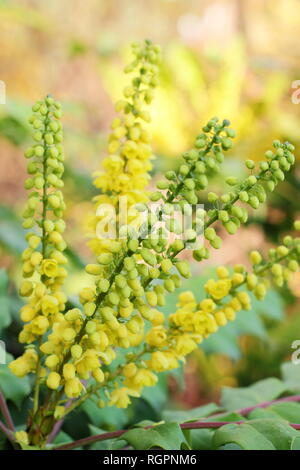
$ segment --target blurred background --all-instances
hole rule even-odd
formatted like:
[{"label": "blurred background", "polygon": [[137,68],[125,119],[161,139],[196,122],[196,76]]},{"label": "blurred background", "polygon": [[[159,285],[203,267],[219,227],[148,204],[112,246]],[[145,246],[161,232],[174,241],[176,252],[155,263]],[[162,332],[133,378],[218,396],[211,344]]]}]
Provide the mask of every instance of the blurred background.
[{"label": "blurred background", "polygon": [[[63,103],[64,113],[66,164],[67,239],[71,270],[67,288],[71,298],[87,280],[82,269],[85,262],[93,258],[86,246],[85,215],[92,211],[91,199],[96,194],[91,175],[99,166],[105,154],[107,134],[114,114],[113,102],[121,97],[121,91],[129,78],[121,73],[130,53],[129,42],[148,38],[160,44],[163,50],[160,87],[151,110],[153,118],[151,128],[156,159],[153,174],[155,179],[163,171],[177,166],[181,152],[189,148],[206,120],[215,115],[230,119],[237,132],[235,147],[227,155],[222,176],[212,178],[209,190],[223,191],[224,187],[224,174],[240,176],[244,174],[244,160],[248,158],[259,161],[274,139],[289,140],[298,148],[300,144],[300,108],[294,81],[300,79],[300,0],[112,0],[18,0],[0,0],[0,78],[6,85],[6,104],[0,104],[0,255],[1,259],[0,296],[1,300],[0,335],[14,355],[20,352],[16,339],[19,329],[18,316],[21,300],[16,293],[20,277],[20,255],[25,245],[20,220],[25,194],[23,187],[26,163],[22,153],[31,140],[27,121],[32,103],[49,92]],[[253,302],[253,312],[242,312],[236,321],[203,343],[203,347],[189,358],[184,371],[161,379],[156,394],[145,393],[143,406],[157,406],[171,397],[175,406],[186,407],[195,406],[217,398],[222,385],[245,386],[264,377],[278,376],[281,362],[290,358],[292,341],[300,338],[300,276],[295,274],[288,288],[272,289],[264,302]],[[291,228],[293,219],[300,215],[300,163],[269,199],[267,205],[251,214],[248,225],[233,236],[224,236],[223,249],[215,252],[206,265],[193,265],[194,277],[184,287],[199,293],[213,266],[246,261],[250,248],[266,250]],[[165,311],[174,312],[177,297],[170,295]],[[299,162],[299,149],[296,153]]]}]

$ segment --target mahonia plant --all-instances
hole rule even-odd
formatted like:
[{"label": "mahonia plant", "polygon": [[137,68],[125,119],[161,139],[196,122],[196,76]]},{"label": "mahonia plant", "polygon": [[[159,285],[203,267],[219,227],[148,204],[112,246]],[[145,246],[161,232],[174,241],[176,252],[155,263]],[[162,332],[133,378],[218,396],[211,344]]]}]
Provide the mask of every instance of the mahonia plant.
[{"label": "mahonia plant", "polygon": [[[63,253],[66,247],[62,234],[66,228],[62,218],[65,207],[62,195],[64,162],[60,105],[50,96],[34,104],[30,123],[34,129],[33,138],[35,142],[24,154],[30,160],[27,169],[29,176],[24,185],[29,192],[23,226],[30,231],[26,237],[28,246],[22,254],[23,279],[19,294],[27,299],[21,310],[21,320],[25,323],[18,339],[25,345],[24,353],[8,365],[17,377],[34,374],[33,405],[29,415],[26,430],[15,434],[17,442],[44,447],[55,424],[91,397],[96,398],[99,407],[109,406],[126,407],[131,403],[131,397],[139,397],[144,387],[155,386],[159,373],[177,368],[203,340],[234,319],[238,311],[251,309],[250,291],[258,299],[264,299],[271,277],[279,287],[297,270],[300,257],[300,237],[286,236],[280,246],[270,250],[266,260],[256,251],[250,252],[251,270],[240,264],[230,269],[223,266],[216,268],[216,276],[205,284],[206,298],[196,299],[192,291],[179,294],[177,309],[166,317],[158,308],[165,306],[165,296],[180,287],[182,279],[191,277],[190,263],[180,256],[185,250],[192,249],[194,259],[199,262],[209,257],[210,249],[221,248],[221,240],[213,226],[221,223],[229,234],[234,234],[248,219],[248,207],[256,209],[266,200],[266,191],[272,191],[294,164],[293,145],[276,141],[258,166],[251,159],[245,162],[251,174],[242,180],[232,177],[225,179],[230,189],[224,194],[208,193],[208,199],[213,209],[198,208],[188,229],[184,230],[178,222],[178,210],[188,211],[202,199],[201,191],[208,187],[208,175],[219,171],[226,151],[230,149],[235,133],[227,119],[220,121],[216,116],[206,124],[195,140],[194,147],[182,155],[183,162],[176,171],[168,171],[152,193],[146,190],[153,156],[147,127],[150,117],[147,107],[152,101],[159,74],[160,48],[149,41],[132,45],[135,59],[124,71],[134,74],[130,85],[124,89],[124,99],[116,104],[117,117],[113,120],[108,147],[108,156],[102,161],[102,171],[96,175],[95,184],[102,192],[95,198],[95,214],[91,219],[91,237],[89,244],[95,255],[95,263],[86,265],[86,272],[93,276],[93,286],[83,288],[79,294],[81,308],[66,308],[67,298],[62,289],[67,272],[65,267],[67,260]],[[110,206],[116,215],[113,236],[108,237],[111,215]],[[156,209],[144,218],[139,218],[150,203],[157,203]],[[127,200],[125,223],[121,206],[124,196]],[[115,361],[121,349],[124,353],[122,361]],[[156,223],[160,223],[160,230],[153,230]],[[107,228],[99,234],[99,226]],[[300,230],[300,220],[294,228]]]}]

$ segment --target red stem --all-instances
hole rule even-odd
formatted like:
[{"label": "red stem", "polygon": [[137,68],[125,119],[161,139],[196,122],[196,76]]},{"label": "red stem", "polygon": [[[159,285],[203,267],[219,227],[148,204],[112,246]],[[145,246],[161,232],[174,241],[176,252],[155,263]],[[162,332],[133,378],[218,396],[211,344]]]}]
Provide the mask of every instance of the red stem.
[{"label": "red stem", "polygon": [[9,429],[13,432],[15,431],[14,422],[13,424],[12,418],[7,405],[6,401],[2,392],[0,388],[0,408],[4,419]]},{"label": "red stem", "polygon": [[[115,431],[92,436],[85,438],[66,444],[56,447],[52,450],[70,450],[81,446],[85,446],[97,442],[109,439],[120,437],[124,434],[130,430],[118,430],[120,431]],[[217,422],[199,421],[197,422],[192,422],[184,423],[180,424],[181,429],[198,429],[219,428],[227,424],[239,424],[247,423],[247,421],[225,422]],[[300,424],[290,423],[288,424],[295,429],[300,430]],[[157,426],[148,426],[142,429],[151,429]]]},{"label": "red stem", "polygon": [[[273,404],[285,402],[293,402],[300,401],[300,394],[286,397],[270,401],[263,402],[259,404],[248,407],[235,410],[235,412],[242,415],[243,416],[245,416],[255,409],[260,408],[265,408],[272,405]],[[221,416],[228,412],[229,411],[226,411],[218,413],[209,416],[210,418],[214,417]]]},{"label": "red stem", "polygon": [[12,444],[14,446],[15,446],[16,440],[14,435],[12,431],[8,428],[0,421],[0,431],[2,431],[2,432]]},{"label": "red stem", "polygon": [[[54,448],[53,450],[68,450],[82,446],[90,445],[90,444],[101,441],[114,438],[118,438],[129,430],[120,430],[87,437],[67,444],[64,444]],[[244,416],[253,410],[257,408],[265,408],[275,403],[288,402],[300,401],[300,395],[295,395],[293,396],[286,397],[262,403],[237,410],[236,412]],[[205,421],[196,421],[194,422],[189,422],[180,424],[181,429],[190,429],[213,428],[218,428],[224,425],[229,424],[229,422]],[[300,424],[292,423],[288,424],[295,429],[300,430]],[[210,418],[223,415],[227,411],[219,413],[210,416]],[[238,421],[230,423],[238,424],[242,424],[246,421]],[[156,426],[147,426],[142,429],[150,429]]]}]

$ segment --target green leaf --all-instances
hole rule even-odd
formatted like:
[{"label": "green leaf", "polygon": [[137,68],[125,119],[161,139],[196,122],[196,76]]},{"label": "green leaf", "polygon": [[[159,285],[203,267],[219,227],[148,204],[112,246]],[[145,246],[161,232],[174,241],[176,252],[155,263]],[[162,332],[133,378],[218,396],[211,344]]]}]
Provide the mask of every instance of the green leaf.
[{"label": "green leaf", "polygon": [[292,392],[292,393],[296,393],[300,392],[300,366],[292,363],[293,362],[286,362],[281,365],[281,371],[282,379],[286,386],[288,390]]},{"label": "green leaf", "polygon": [[296,437],[295,437],[292,439],[291,448],[289,449],[294,450],[300,450],[300,436]]},{"label": "green leaf", "polygon": [[9,299],[7,294],[8,280],[7,275],[5,270],[1,269],[0,272],[0,333],[5,328],[9,326],[12,320],[9,305]]},{"label": "green leaf", "polygon": [[[92,450],[110,450],[112,447],[114,440],[115,439],[108,439],[108,440],[96,442],[89,446],[89,449]],[[90,424],[89,427],[91,433],[91,437],[92,436],[100,434],[105,433],[106,431],[100,428]]]},{"label": "green leaf", "polygon": [[225,445],[230,444],[235,444],[246,450],[275,450],[275,448],[271,441],[249,424],[236,424],[230,423],[218,429],[215,433],[213,437],[213,445],[215,449],[217,449]]},{"label": "green leaf", "polygon": [[213,448],[212,439],[214,434],[214,430],[210,429],[197,429],[193,430],[190,430],[189,438],[188,440],[192,449],[195,450],[210,450]]},{"label": "green leaf", "polygon": [[72,437],[69,436],[66,432],[62,431],[60,431],[57,435],[53,441],[53,444],[57,445],[61,445],[69,443],[73,441]]},{"label": "green leaf", "polygon": [[20,219],[18,218],[10,208],[4,206],[0,206],[0,244],[10,251],[14,256],[21,254],[26,247],[25,237],[24,239],[25,232],[22,227]]},{"label": "green leaf", "polygon": [[251,298],[252,309],[251,310],[251,314],[248,314],[247,317],[251,316],[253,311],[254,312],[259,315],[261,315],[274,320],[279,320],[283,319],[284,305],[281,295],[274,289],[269,289],[263,301],[257,300],[253,294],[250,294]]},{"label": "green leaf", "polygon": [[258,431],[262,435],[272,443],[277,450],[289,450],[291,446],[293,440],[299,433],[287,423],[289,422],[279,419],[273,419],[267,418],[265,419],[259,419],[250,421],[249,424]]},{"label": "green leaf", "polygon": [[228,444],[227,444],[223,446],[219,447],[219,450],[243,450],[242,447],[236,444],[232,443]]},{"label": "green leaf", "polygon": [[102,428],[112,430],[121,428],[127,424],[128,420],[128,413],[127,409],[120,409],[115,407],[111,407],[99,408],[92,400],[88,399],[82,404],[80,408],[86,413],[89,418],[91,423],[96,426]]},{"label": "green leaf", "polygon": [[293,423],[300,424],[300,405],[299,403],[291,402],[283,402],[281,403],[277,403],[269,407],[268,410],[276,413],[281,417],[286,420]]},{"label": "green leaf", "polygon": [[[16,406],[20,408],[23,400],[30,392],[30,383],[28,377],[20,378],[16,377],[10,370],[7,364],[0,364],[0,380],[1,388],[6,399],[14,402]],[[6,354],[7,361],[11,362],[11,356]]]},{"label": "green leaf", "polygon": [[269,418],[273,418],[278,419],[281,417],[276,412],[272,411],[268,408],[267,409],[261,408],[256,408],[248,414],[247,418],[250,420],[254,419]]},{"label": "green leaf", "polygon": [[161,448],[167,450],[180,450],[184,446],[186,449],[188,446],[185,437],[180,427],[177,423],[168,423],[164,424],[158,425],[151,429],[133,429],[123,434],[121,439],[125,441],[136,449],[139,450],[145,450],[153,448]]},{"label": "green leaf", "polygon": [[142,394],[142,398],[147,401],[156,412],[160,412],[163,406],[167,402],[168,393],[167,374],[160,374],[158,377],[158,383],[153,387],[145,387]]},{"label": "green leaf", "polygon": [[182,423],[190,421],[196,421],[201,418],[206,417],[221,410],[221,408],[214,403],[209,403],[209,404],[192,409],[183,411],[179,410],[167,410],[163,411],[162,415],[164,420],[170,422],[170,421],[175,422]]},{"label": "green leaf", "polygon": [[286,386],[278,378],[269,378],[260,381],[246,388],[234,388],[224,387],[222,390],[221,403],[224,408],[228,410],[234,410],[258,404],[265,401],[269,401],[275,399],[282,394],[286,390]]}]

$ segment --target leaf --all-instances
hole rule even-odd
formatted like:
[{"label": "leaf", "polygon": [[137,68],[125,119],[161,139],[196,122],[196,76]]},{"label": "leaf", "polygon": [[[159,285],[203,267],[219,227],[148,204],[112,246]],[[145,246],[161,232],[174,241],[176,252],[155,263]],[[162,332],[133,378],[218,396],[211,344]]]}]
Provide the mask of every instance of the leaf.
[{"label": "leaf", "polygon": [[57,435],[53,441],[53,444],[57,445],[61,445],[69,443],[73,441],[72,437],[69,436],[66,432],[62,431],[60,431]]},{"label": "leaf", "polygon": [[242,447],[236,444],[232,443],[228,444],[227,444],[223,446],[219,447],[219,450],[243,450]]},{"label": "leaf", "polygon": [[209,404],[192,409],[183,411],[179,410],[167,410],[163,411],[162,415],[164,420],[170,422],[170,421],[175,422],[182,423],[190,421],[196,421],[201,418],[206,417],[212,414],[221,410],[221,408],[214,403],[209,403]]},{"label": "leaf", "polygon": [[167,423],[165,424],[158,425],[150,429],[133,429],[123,434],[121,439],[125,441],[136,449],[139,450],[145,450],[158,447],[167,450],[180,450],[183,446],[188,447],[187,443],[183,433],[180,427],[177,423]]},{"label": "leaf", "polygon": [[219,353],[228,355],[231,358],[236,360],[240,358],[240,350],[237,338],[238,338],[238,334],[234,323],[228,323],[227,325],[215,333],[210,336],[201,343],[201,347],[205,352],[207,354]]},{"label": "leaf", "polygon": [[9,299],[7,294],[8,280],[7,275],[5,270],[1,269],[0,272],[0,333],[5,328],[9,326],[12,320],[9,305]]},{"label": "leaf", "polygon": [[[19,409],[21,405],[24,398],[29,394],[31,389],[30,384],[28,377],[20,378],[16,377],[10,370],[7,364],[0,364],[0,380],[1,388],[6,399],[14,402]],[[11,356],[7,354],[7,361],[11,362]]]},{"label": "leaf", "polygon": [[14,213],[10,208],[4,206],[0,206],[0,243],[7,249],[15,256],[21,254],[26,247],[25,236],[24,237],[25,232],[18,217]]},{"label": "leaf", "polygon": [[[108,439],[108,440],[96,442],[89,446],[89,449],[92,450],[110,450],[112,447],[114,440],[115,439]],[[105,430],[102,429],[90,424],[89,427],[91,433],[91,437],[92,436],[100,434],[105,433]]]},{"label": "leaf", "polygon": [[298,432],[287,423],[289,422],[279,419],[273,419],[268,418],[264,419],[259,419],[251,421],[248,423],[259,432],[272,443],[277,450],[289,450],[291,446],[294,437],[298,436]]},{"label": "leaf", "polygon": [[292,439],[291,448],[289,449],[294,450],[300,450],[300,436],[296,437],[295,437]]},{"label": "leaf", "polygon": [[213,446],[212,441],[212,439],[214,434],[214,430],[210,429],[196,429],[194,430],[190,430],[189,438],[188,440],[192,449],[195,450],[211,450]]},{"label": "leaf", "polygon": [[90,420],[92,424],[101,428],[112,430],[122,428],[128,421],[128,411],[125,409],[121,409],[114,407],[99,408],[92,400],[88,399],[82,404],[80,408],[86,413]]},{"label": "leaf", "polygon": [[297,393],[300,392],[300,366],[292,363],[293,362],[286,362],[281,365],[281,371],[282,379],[286,386],[289,391],[293,393]]},{"label": "leaf", "polygon": [[249,424],[236,424],[230,423],[218,429],[215,433],[213,437],[213,445],[215,449],[217,449],[225,445],[230,444],[235,444],[246,450],[275,450],[275,448],[271,441]]},{"label": "leaf", "polygon": [[293,423],[300,424],[300,405],[299,403],[289,402],[283,402],[281,403],[277,403],[269,407],[268,410],[276,413],[281,417],[286,420]]},{"label": "leaf", "polygon": [[250,420],[254,419],[269,418],[273,418],[277,419],[280,418],[279,414],[275,413],[277,412],[272,411],[268,408],[266,409],[260,408],[256,408],[249,413],[247,417]]},{"label": "leaf", "polygon": [[160,374],[158,380],[157,384],[153,387],[145,387],[142,394],[142,398],[146,400],[152,407],[156,412],[160,412],[163,406],[167,400],[168,394],[167,374]]},{"label": "leaf", "polygon": [[278,378],[267,378],[256,383],[246,388],[234,388],[224,387],[222,390],[221,403],[224,408],[228,410],[234,410],[258,404],[265,401],[269,401],[275,399],[279,396],[286,390],[286,386]]},{"label": "leaf", "polygon": [[250,294],[251,298],[251,306],[252,304],[251,315],[253,311],[254,312],[259,315],[265,316],[268,318],[275,320],[279,320],[283,319],[284,305],[281,295],[274,289],[269,289],[263,301],[257,300],[253,294]]}]

